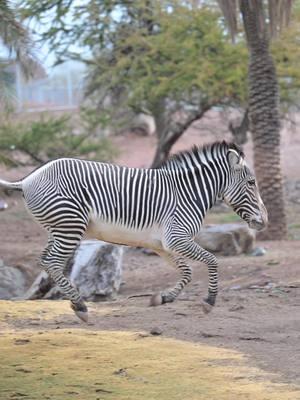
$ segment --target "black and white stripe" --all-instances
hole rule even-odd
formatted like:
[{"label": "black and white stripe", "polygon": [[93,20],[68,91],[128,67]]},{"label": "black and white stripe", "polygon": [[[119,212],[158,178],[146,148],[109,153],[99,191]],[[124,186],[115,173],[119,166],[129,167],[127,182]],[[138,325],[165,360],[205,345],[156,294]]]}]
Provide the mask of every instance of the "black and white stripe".
[{"label": "black and white stripe", "polygon": [[189,259],[203,262],[208,265],[209,285],[207,303],[213,305],[216,299],[218,283],[216,258],[198,245],[193,239],[200,229],[207,211],[215,204],[217,198],[222,197],[247,223],[261,212],[263,206],[256,186],[253,190],[253,177],[244,161],[244,155],[235,145],[222,142],[180,153],[169,160],[159,169],[127,168],[111,164],[64,158],[49,162],[19,182],[11,184],[0,180],[0,186],[16,189],[22,189],[27,207],[34,216],[49,232],[49,243],[42,256],[42,265],[61,289],[70,299],[75,312],[80,316],[87,311],[86,307],[79,294],[63,274],[63,267],[85,233],[89,228],[91,221],[97,221],[98,225],[104,224],[118,234],[120,244],[129,244],[125,232],[142,236],[145,231],[150,238],[152,230],[160,233],[154,244],[151,240],[141,239],[140,245],[151,247],[181,271],[181,278],[173,288],[161,293],[161,302],[169,302],[174,300],[183,288],[191,279],[191,270],[185,261]]}]

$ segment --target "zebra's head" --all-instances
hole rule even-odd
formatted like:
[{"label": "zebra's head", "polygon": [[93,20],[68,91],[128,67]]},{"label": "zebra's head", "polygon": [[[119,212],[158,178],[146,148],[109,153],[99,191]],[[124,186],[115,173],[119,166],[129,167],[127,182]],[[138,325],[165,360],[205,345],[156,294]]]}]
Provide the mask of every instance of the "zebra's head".
[{"label": "zebra's head", "polygon": [[246,164],[244,158],[243,152],[235,145],[229,145],[227,154],[227,158],[229,165],[229,177],[228,184],[224,191],[223,196],[224,201],[244,220],[247,222],[250,228],[255,229],[259,231],[264,229],[267,225],[268,221],[268,216],[266,208],[263,203],[259,191],[255,177]]}]

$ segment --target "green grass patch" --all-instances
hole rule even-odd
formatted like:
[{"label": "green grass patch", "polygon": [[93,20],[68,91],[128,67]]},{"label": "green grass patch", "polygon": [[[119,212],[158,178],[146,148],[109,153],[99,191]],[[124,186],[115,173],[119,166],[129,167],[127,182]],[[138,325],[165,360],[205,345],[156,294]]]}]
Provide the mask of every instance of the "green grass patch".
[{"label": "green grass patch", "polygon": [[300,223],[291,223],[293,224],[289,224],[288,227],[290,229],[299,229],[300,231]]},{"label": "green grass patch", "polygon": [[288,225],[288,236],[290,240],[300,240],[300,223],[292,223]]},{"label": "green grass patch", "polygon": [[222,224],[231,223],[242,222],[242,220],[237,214],[233,212],[229,212],[219,213],[209,212],[205,220],[205,223],[208,224]]}]

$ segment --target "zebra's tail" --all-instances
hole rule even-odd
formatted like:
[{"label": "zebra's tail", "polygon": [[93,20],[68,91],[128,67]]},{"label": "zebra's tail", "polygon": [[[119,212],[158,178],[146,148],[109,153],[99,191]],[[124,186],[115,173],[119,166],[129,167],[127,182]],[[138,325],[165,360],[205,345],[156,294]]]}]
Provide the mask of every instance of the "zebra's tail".
[{"label": "zebra's tail", "polygon": [[2,188],[12,190],[18,190],[22,191],[23,187],[22,181],[12,182],[10,182],[0,179],[0,188]]}]

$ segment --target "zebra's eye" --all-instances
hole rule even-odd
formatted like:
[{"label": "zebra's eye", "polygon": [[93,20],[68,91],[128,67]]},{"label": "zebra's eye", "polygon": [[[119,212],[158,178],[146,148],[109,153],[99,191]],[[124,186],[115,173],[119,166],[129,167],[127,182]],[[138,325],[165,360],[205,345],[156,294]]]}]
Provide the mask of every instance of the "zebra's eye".
[{"label": "zebra's eye", "polygon": [[249,179],[248,182],[249,187],[250,186],[254,186],[255,184],[255,179]]}]

